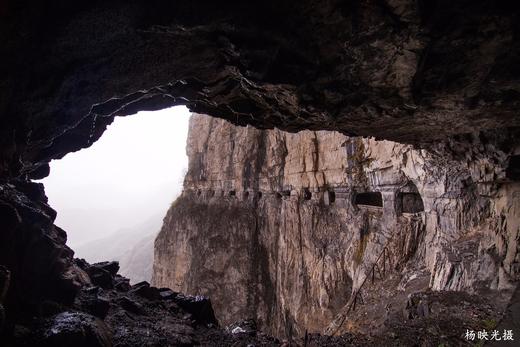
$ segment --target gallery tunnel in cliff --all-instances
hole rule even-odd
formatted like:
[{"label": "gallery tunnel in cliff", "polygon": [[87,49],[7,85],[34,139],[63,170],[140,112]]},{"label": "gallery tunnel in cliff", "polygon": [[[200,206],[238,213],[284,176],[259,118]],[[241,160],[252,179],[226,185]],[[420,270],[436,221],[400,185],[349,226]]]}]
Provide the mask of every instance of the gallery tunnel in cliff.
[{"label": "gallery tunnel in cliff", "polygon": [[416,185],[412,182],[408,182],[406,185],[397,192],[396,201],[396,207],[397,213],[418,213],[424,211],[424,203],[420,193],[419,193]]},{"label": "gallery tunnel in cliff", "polygon": [[354,198],[354,204],[357,206],[361,205],[364,206],[380,207],[381,208],[383,207],[383,203],[382,194],[379,192],[361,192],[359,193],[355,193]]},{"label": "gallery tunnel in cliff", "polygon": [[508,166],[506,170],[506,174],[507,178],[512,179],[510,180],[520,181],[520,155],[515,155],[510,157]]},{"label": "gallery tunnel in cliff", "polygon": [[398,199],[400,206],[400,210],[404,213],[415,213],[419,212],[424,211],[424,206],[421,197],[419,193],[404,193],[402,192],[398,194]]},{"label": "gallery tunnel in cliff", "polygon": [[[301,344],[376,345],[454,344],[470,342],[472,332],[498,333],[509,340],[519,338],[513,325],[519,299],[520,257],[518,243],[520,232],[519,166],[520,140],[519,8],[515,2],[461,1],[266,1],[255,4],[241,2],[112,0],[103,2],[4,2],[0,7],[1,68],[0,97],[0,333],[1,345],[88,346]],[[189,161],[181,195],[170,204],[154,242],[152,281],[130,284],[114,261],[91,264],[75,257],[65,230],[55,225],[56,215],[39,180],[49,176],[50,161],[94,145],[116,117],[181,105],[193,112],[186,148]]]}]

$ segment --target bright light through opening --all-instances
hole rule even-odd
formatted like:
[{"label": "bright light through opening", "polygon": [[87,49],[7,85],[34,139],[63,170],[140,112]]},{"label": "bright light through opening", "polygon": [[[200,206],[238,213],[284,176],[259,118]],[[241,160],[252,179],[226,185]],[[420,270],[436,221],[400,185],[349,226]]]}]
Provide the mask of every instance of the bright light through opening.
[{"label": "bright light through opening", "polygon": [[[51,174],[43,180],[50,205],[58,212],[56,224],[66,230],[68,235],[68,245],[74,249],[90,241],[105,237],[116,232],[122,233],[126,229],[135,229],[137,225],[147,225],[147,221],[154,220],[153,228],[157,228],[171,203],[182,189],[182,180],[187,167],[186,144],[189,116],[189,111],[184,107],[176,107],[154,112],[140,112],[135,115],[124,117],[117,117],[98,141],[89,148],[67,155],[63,159],[51,162]],[[77,256],[93,261],[78,251]]]}]

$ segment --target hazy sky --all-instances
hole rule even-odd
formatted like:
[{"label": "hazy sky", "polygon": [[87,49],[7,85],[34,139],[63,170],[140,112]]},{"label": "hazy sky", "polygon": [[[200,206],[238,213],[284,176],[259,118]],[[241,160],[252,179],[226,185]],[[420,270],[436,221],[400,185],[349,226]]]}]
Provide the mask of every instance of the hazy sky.
[{"label": "hazy sky", "polygon": [[182,189],[182,182],[187,163],[185,147],[190,113],[185,107],[176,107],[154,112],[143,112],[125,117],[117,117],[100,139],[89,148],[66,155],[63,159],[51,161],[51,174],[43,180],[50,205],[58,212],[56,224],[67,231],[69,246],[73,247],[85,242],[100,238],[116,231],[139,224],[156,215],[164,216],[170,204]]}]

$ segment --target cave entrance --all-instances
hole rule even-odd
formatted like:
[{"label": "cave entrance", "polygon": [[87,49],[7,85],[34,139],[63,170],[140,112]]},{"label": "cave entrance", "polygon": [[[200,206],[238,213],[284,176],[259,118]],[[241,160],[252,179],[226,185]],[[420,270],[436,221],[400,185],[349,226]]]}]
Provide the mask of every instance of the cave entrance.
[{"label": "cave entrance", "polygon": [[382,208],[383,206],[382,194],[379,192],[361,192],[363,193],[359,193],[355,194],[354,199],[354,204],[357,206],[366,206],[371,207]]},{"label": "cave entrance", "polygon": [[186,144],[190,112],[183,106],[151,112],[141,112],[127,117],[116,117],[99,140],[90,147],[74,153],[70,153],[61,159],[52,161],[50,175],[42,180],[51,206],[58,212],[55,224],[68,231],[68,245],[75,250],[75,256],[91,262],[106,260],[120,260],[121,273],[133,281],[150,280],[153,257],[153,242],[168,208],[182,189],[182,183],[188,164],[186,153]]}]

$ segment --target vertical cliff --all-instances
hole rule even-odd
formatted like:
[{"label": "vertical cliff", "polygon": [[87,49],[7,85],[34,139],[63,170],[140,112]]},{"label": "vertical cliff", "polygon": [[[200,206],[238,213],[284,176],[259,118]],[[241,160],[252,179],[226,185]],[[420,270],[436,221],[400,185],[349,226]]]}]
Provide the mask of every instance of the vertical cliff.
[{"label": "vertical cliff", "polygon": [[[347,137],[336,132],[308,131],[293,133],[234,126],[227,122],[201,115],[192,115],[187,146],[189,165],[182,195],[172,205],[156,240],[153,282],[158,286],[167,286],[183,292],[210,295],[218,317],[224,325],[246,317],[256,318],[264,329],[280,335],[302,334],[306,331],[324,331],[349,302],[351,296],[371,274],[375,262],[399,276],[401,288],[421,274],[427,274],[422,289],[466,291],[471,293],[511,288],[519,277],[518,248],[520,205],[517,160],[519,152],[503,152],[500,146],[507,138],[494,138],[491,134],[464,138],[441,144],[427,151],[388,141]],[[380,261],[384,249],[384,264]]]}]

